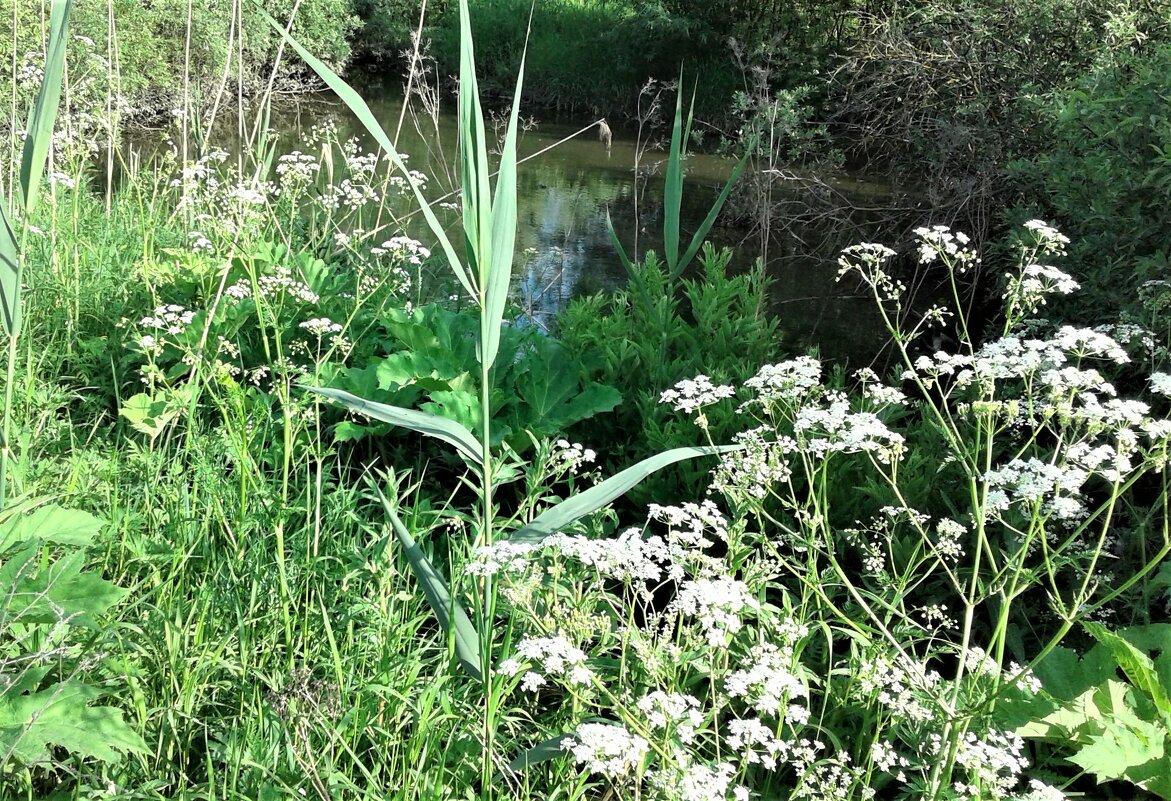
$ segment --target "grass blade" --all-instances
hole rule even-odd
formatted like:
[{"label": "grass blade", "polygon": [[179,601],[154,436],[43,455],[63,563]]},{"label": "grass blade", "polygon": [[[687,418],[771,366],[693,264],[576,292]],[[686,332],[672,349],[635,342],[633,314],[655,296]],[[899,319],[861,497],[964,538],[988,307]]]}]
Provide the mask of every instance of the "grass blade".
[{"label": "grass blade", "polygon": [[326,65],[310,53],[274,19],[262,9],[257,9],[272,26],[315,73],[337,94],[390,158],[392,162],[402,173],[413,191],[428,225],[436,238],[460,284],[474,299],[479,297],[474,279],[474,274],[465,269],[443,228],[418,184],[411,176],[408,169],[367,104],[356,91]]},{"label": "grass blade", "polygon": [[677,448],[669,450],[643,460],[596,485],[544,511],[528,524],[507,538],[514,543],[533,544],[567,527],[574,522],[591,513],[600,509],[623,495],[646,478],[664,467],[683,460],[741,449],[739,445]]},{"label": "grass blade", "polygon": [[483,681],[480,666],[480,638],[473,624],[463,608],[452,596],[445,582],[420,549],[380,488],[375,487],[388,519],[422,590],[442,629],[453,636],[457,658],[466,671],[478,681]]},{"label": "grass blade", "polygon": [[492,204],[491,235],[492,248],[490,257],[491,273],[485,285],[485,310],[486,316],[482,358],[485,365],[491,366],[496,358],[500,337],[500,329],[509,292],[514,255],[517,220],[517,128],[528,43],[522,57],[498,173],[494,199]]},{"label": "grass blade", "polygon": [[608,229],[612,242],[627,273],[630,285],[634,287],[648,310],[653,306],[649,293],[640,273],[627,254],[617,234],[610,215],[609,209],[607,209],[606,216]]},{"label": "grass blade", "polygon": [[59,106],[64,71],[69,19],[72,7],[72,0],[54,0],[51,11],[48,50],[44,70],[44,77],[29,119],[23,153],[20,174],[26,219],[35,208],[39,194],[41,179],[51,146],[53,130]]},{"label": "grass blade", "polygon": [[5,331],[9,337],[13,338],[19,335],[21,324],[21,287],[22,275],[19,244],[5,208],[4,202],[0,198],[0,313],[2,317]]},{"label": "grass blade", "polygon": [[480,445],[472,433],[457,422],[422,411],[393,406],[366,400],[341,390],[327,388],[305,387],[310,391],[336,401],[355,411],[381,421],[406,428],[447,442],[452,445],[466,458],[476,465],[482,465]]}]

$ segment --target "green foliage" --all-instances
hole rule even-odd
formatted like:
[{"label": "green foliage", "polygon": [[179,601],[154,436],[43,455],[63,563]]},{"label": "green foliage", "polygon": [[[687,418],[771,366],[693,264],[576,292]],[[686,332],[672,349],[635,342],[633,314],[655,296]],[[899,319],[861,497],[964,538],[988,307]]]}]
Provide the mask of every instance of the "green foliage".
[{"label": "green foliage", "polygon": [[[461,424],[479,437],[483,432],[483,416],[476,382],[479,316],[464,312],[455,312],[434,303],[411,311],[390,310],[369,337],[375,348],[387,355],[371,357],[362,367],[347,368],[331,385],[375,402],[403,407],[416,406],[429,413]],[[514,449],[525,450],[529,443],[526,431],[539,438],[556,436],[574,424],[614,408],[622,398],[612,387],[584,379],[582,368],[557,341],[533,329],[504,326],[499,335],[500,358],[494,375],[491,434],[494,445],[507,441]],[[387,433],[387,427],[347,421],[339,426],[339,438],[346,440]]]},{"label": "green foliage", "polygon": [[[230,0],[211,4],[178,0],[105,0],[79,4],[74,23],[75,39],[69,42],[71,64],[77,65],[70,79],[69,114],[80,122],[106,120],[108,98],[117,116],[126,112],[157,115],[182,104],[186,81],[196,105],[210,104],[227,77],[232,84],[239,83],[248,93],[262,89],[274,65],[278,40],[262,15],[268,12],[287,24],[296,0],[262,0],[258,3]],[[349,39],[359,24],[350,0],[300,0],[292,30],[329,64],[343,68],[351,54]],[[43,64],[42,9],[48,7],[46,0],[0,0],[0,60],[10,64],[13,58],[28,71]],[[0,77],[0,97],[15,91],[22,98],[28,95],[27,83],[19,75],[15,88],[10,71]],[[279,66],[281,79],[296,78],[303,68],[287,61]],[[13,36],[14,9],[17,31]],[[114,37],[110,37],[112,15]]]},{"label": "green foliage", "polygon": [[83,680],[77,661],[77,629],[98,629],[102,620],[127,592],[85,568],[84,548],[91,544],[103,522],[85,513],[45,504],[26,503],[0,512],[0,673],[5,677],[0,699],[0,788],[21,771],[61,764],[58,748],[78,757],[90,757],[109,763],[118,763],[123,753],[144,752],[145,744],[114,707],[91,705],[106,693]]},{"label": "green foliage", "polygon": [[[573,434],[618,464],[696,442],[699,435],[693,425],[680,419],[658,401],[661,393],[679,381],[704,373],[715,383],[739,384],[781,353],[776,320],[767,313],[767,279],[759,266],[744,275],[730,276],[726,273],[730,251],[717,251],[707,244],[699,255],[703,273],[681,281],[678,292],[654,252],[648,252],[643,263],[635,266],[634,284],[646,291],[625,290],[608,297],[598,295],[574,301],[561,317],[561,338],[572,357],[586,365],[589,379],[617,387],[625,401],[603,425],[582,424]],[[732,407],[722,404],[706,411],[708,429],[713,442],[728,441],[740,423]],[[685,487],[697,492],[705,474],[698,468],[687,475]],[[652,483],[646,495],[662,492],[665,486]]]},{"label": "green foliage", "polygon": [[[1031,98],[1047,146],[1040,152],[1011,164],[1011,175],[1035,206],[1027,211],[1046,215],[1079,234],[1070,250],[1071,268],[1084,290],[1064,312],[1097,319],[1104,308],[1124,313],[1166,337],[1171,321],[1158,303],[1150,304],[1135,289],[1149,282],[1165,282],[1171,260],[1171,237],[1165,224],[1166,199],[1171,187],[1171,120],[1166,103],[1166,77],[1171,68],[1171,46],[1163,45],[1149,52],[1130,54],[1093,66],[1069,86],[1056,92]],[[1158,283],[1143,288],[1152,296],[1165,285]]]},{"label": "green foliage", "polygon": [[1098,643],[1080,658],[1071,650],[1057,647],[1036,668],[1050,703],[1047,712],[1017,730],[1019,734],[1077,748],[1067,759],[1101,781],[1125,780],[1160,798],[1171,798],[1171,656],[1171,624],[1156,624],[1112,632],[1096,622],[1083,624]]}]

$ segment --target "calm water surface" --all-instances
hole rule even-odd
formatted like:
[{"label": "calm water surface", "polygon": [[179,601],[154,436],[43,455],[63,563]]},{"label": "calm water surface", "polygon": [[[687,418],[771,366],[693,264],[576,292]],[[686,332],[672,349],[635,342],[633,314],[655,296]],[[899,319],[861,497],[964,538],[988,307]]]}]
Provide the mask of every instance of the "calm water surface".
[{"label": "calm water surface", "polygon": [[[648,147],[641,157],[637,226],[635,222],[636,134],[616,126],[609,154],[598,140],[596,127],[574,137],[594,119],[540,120],[518,143],[522,162],[518,172],[517,288],[532,320],[545,326],[575,295],[623,287],[627,277],[608,234],[607,209],[628,254],[662,248],[662,175],[667,153]],[[772,281],[771,306],[788,349],[795,354],[815,346],[823,356],[858,366],[869,364],[887,339],[871,300],[856,296],[854,286],[836,283],[837,264],[829,256],[823,260],[775,259],[765,266]],[[437,119],[415,119],[408,113],[398,135],[397,149],[410,155],[409,165],[429,175],[427,194],[434,199],[455,188],[456,120],[453,103]],[[326,93],[283,102],[269,121],[278,136],[278,151],[309,150],[302,142],[312,126],[330,117],[336,121],[343,139],[355,134],[373,151],[372,142],[342,103]],[[682,215],[684,247],[712,205],[735,163],[731,159],[696,153],[687,158]],[[389,135],[395,136],[403,104],[400,87],[373,83],[361,88],[365,98]],[[716,245],[734,247],[733,270],[747,269],[759,251],[759,243],[740,230],[717,226],[709,237]],[[205,140],[229,148],[237,134],[235,122],[224,116]],[[434,239],[416,214],[407,232],[426,243]],[[855,180],[841,175],[840,185],[855,186]],[[827,252],[851,243],[842,241]]]}]

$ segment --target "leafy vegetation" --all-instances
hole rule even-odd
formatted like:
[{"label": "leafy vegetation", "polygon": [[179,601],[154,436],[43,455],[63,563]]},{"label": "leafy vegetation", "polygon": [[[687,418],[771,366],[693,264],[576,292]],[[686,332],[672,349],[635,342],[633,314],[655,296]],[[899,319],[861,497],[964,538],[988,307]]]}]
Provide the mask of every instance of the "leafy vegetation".
[{"label": "leafy vegetation", "polygon": [[[1023,189],[1002,221],[1028,220],[989,247],[944,224],[896,225],[822,266],[867,292],[886,328],[891,369],[846,371],[780,339],[764,263],[736,274],[728,251],[706,243],[730,188],[693,231],[681,219],[692,121],[679,91],[663,166],[662,247],[630,257],[610,228],[631,281],[624,291],[575,299],[549,334],[515,304],[522,85],[504,67],[491,78],[511,100],[498,142],[489,136],[476,66],[555,64],[552,40],[527,35],[509,2],[434,7],[459,71],[458,202],[444,206],[440,154],[409,160],[383,117],[341,76],[349,6],[303,2],[305,19],[285,30],[291,5],[233,6],[225,24],[258,43],[245,57],[258,105],[240,115],[232,148],[220,150],[206,96],[182,91],[171,144],[149,156],[85,109],[112,109],[118,70],[66,31],[70,2],[45,4],[43,65],[13,85],[0,248],[7,361],[0,515],[0,797],[27,799],[655,799],[903,799],[1045,801],[1111,792],[1167,798],[1171,590],[1165,296],[1158,281],[1159,69],[1166,48],[1112,44],[1058,63],[1055,25],[1081,42],[1123,18],[1054,19],[1050,3],[1020,12],[1026,31],[1002,30],[987,9],[868,8],[878,60],[859,70],[857,124],[882,122],[901,52],[955,46],[945,31],[960,24],[1004,34],[972,80],[922,85],[904,133],[947,112],[973,124],[1044,118],[1047,134],[1001,132],[1015,163],[986,173]],[[566,105],[592,103],[586,91],[638,91],[648,63],[724,37],[788,36],[796,72],[861,43],[852,24],[830,24],[855,6],[785,6],[783,31],[758,22],[774,3],[559,3],[552,12],[624,18],[631,38],[669,31],[611,86],[566,88]],[[751,141],[742,167],[768,182],[833,133],[808,113],[836,90],[781,76],[756,80],[737,105]],[[323,121],[289,144],[268,134],[267,70],[279,49],[287,72],[325,82],[370,135],[351,139]],[[179,52],[160,27],[191,14],[181,38],[226,20],[192,4],[111,4],[125,69],[154,47]],[[200,48],[221,41],[205,31],[160,68],[194,86]],[[416,5],[367,3],[359,9],[405,31]],[[37,9],[18,5],[13,48],[34,47]],[[1081,242],[1031,215],[1042,192]],[[1134,319],[1065,319],[1083,309],[1130,306]],[[994,315],[971,307],[973,273],[999,302]],[[75,34],[89,37],[101,14],[78,3]],[[930,143],[913,135],[884,155],[892,164]],[[1155,146],[1129,154],[1112,125]],[[1088,164],[1101,189],[1085,196],[1076,177]],[[939,288],[926,305],[914,293],[923,282]]]}]

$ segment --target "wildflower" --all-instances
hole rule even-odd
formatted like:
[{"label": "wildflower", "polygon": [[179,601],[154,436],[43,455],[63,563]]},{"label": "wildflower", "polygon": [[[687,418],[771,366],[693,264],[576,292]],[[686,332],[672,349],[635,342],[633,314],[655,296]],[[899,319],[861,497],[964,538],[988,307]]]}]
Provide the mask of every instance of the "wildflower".
[{"label": "wildflower", "polygon": [[[792,647],[781,648],[771,643],[763,643],[753,648],[745,667],[729,674],[725,680],[725,691],[730,698],[743,698],[755,712],[761,715],[779,716],[783,708],[793,699],[808,698],[808,690],[800,677],[792,672],[789,667],[795,660]],[[794,714],[790,709],[787,715]]]},{"label": "wildflower", "polygon": [[[571,685],[588,685],[595,674],[585,666],[586,654],[568,641],[565,637],[558,635],[547,637],[526,637],[517,644],[516,653],[528,663],[534,663],[540,666],[545,676],[562,677]],[[510,659],[500,663],[497,670],[504,675],[515,675],[520,672],[522,662],[517,659]]]},{"label": "wildflower", "polygon": [[571,473],[576,474],[583,463],[594,463],[597,454],[591,449],[586,449],[579,443],[571,443],[564,439],[559,439],[555,444],[558,450],[554,455],[555,462]]},{"label": "wildflower", "polygon": [[689,695],[659,691],[655,691],[640,699],[637,704],[638,708],[646,717],[648,724],[653,728],[659,730],[673,729],[682,743],[690,743],[694,740],[697,728],[702,724],[703,715],[700,711],[697,699]]},{"label": "wildflower", "polygon": [[578,727],[574,737],[567,737],[560,742],[562,750],[570,752],[577,763],[584,765],[589,772],[600,774],[612,779],[624,778],[635,772],[649,751],[649,744],[645,739],[631,733],[621,726],[585,722]]},{"label": "wildflower", "polygon": [[802,400],[814,389],[820,385],[822,374],[821,362],[811,357],[799,357],[785,362],[763,366],[753,378],[747,380],[744,386],[754,392],[756,397],[741,406],[741,410],[772,402],[797,402]]},{"label": "wildflower", "polygon": [[492,576],[502,573],[511,573],[522,572],[530,566],[532,553],[542,547],[537,544],[523,544],[503,540],[490,545],[482,546],[476,550],[474,559],[465,567],[468,574],[480,576]]},{"label": "wildflower", "polygon": [[323,317],[321,318],[315,318],[298,323],[298,327],[305,330],[319,339],[330,333],[339,333],[343,330],[343,326],[330,320],[331,319]]},{"label": "wildflower", "polygon": [[970,241],[967,235],[961,232],[953,232],[945,225],[935,225],[930,228],[924,227],[917,228],[913,231],[919,240],[918,253],[920,264],[927,265],[942,258],[950,266],[954,266],[961,272],[970,264],[979,261],[974,251],[966,248]]},{"label": "wildflower", "polygon": [[726,741],[728,746],[737,752],[750,764],[758,764],[769,770],[775,770],[789,759],[789,743],[778,738],[771,729],[762,723],[759,719],[734,719],[728,722],[726,729]]},{"label": "wildflower", "polygon": [[676,598],[670,606],[670,611],[686,616],[696,617],[710,645],[718,648],[726,646],[730,638],[743,627],[742,614],[759,610],[759,602],[749,594],[747,585],[732,578],[723,577],[711,579],[705,578],[687,581],[682,585]]},{"label": "wildflower", "polygon": [[1033,219],[1024,223],[1024,227],[1035,234],[1039,245],[1051,254],[1064,254],[1065,246],[1069,244],[1070,240],[1053,226],[1039,219]]},{"label": "wildflower", "polygon": [[733,387],[726,385],[714,386],[706,375],[698,375],[693,379],[684,380],[675,384],[674,388],[663,392],[660,397],[660,402],[670,404],[678,411],[690,413],[726,398],[734,397],[735,392]]},{"label": "wildflower", "polygon": [[1156,372],[1151,375],[1149,380],[1152,391],[1171,398],[1171,374]]}]

